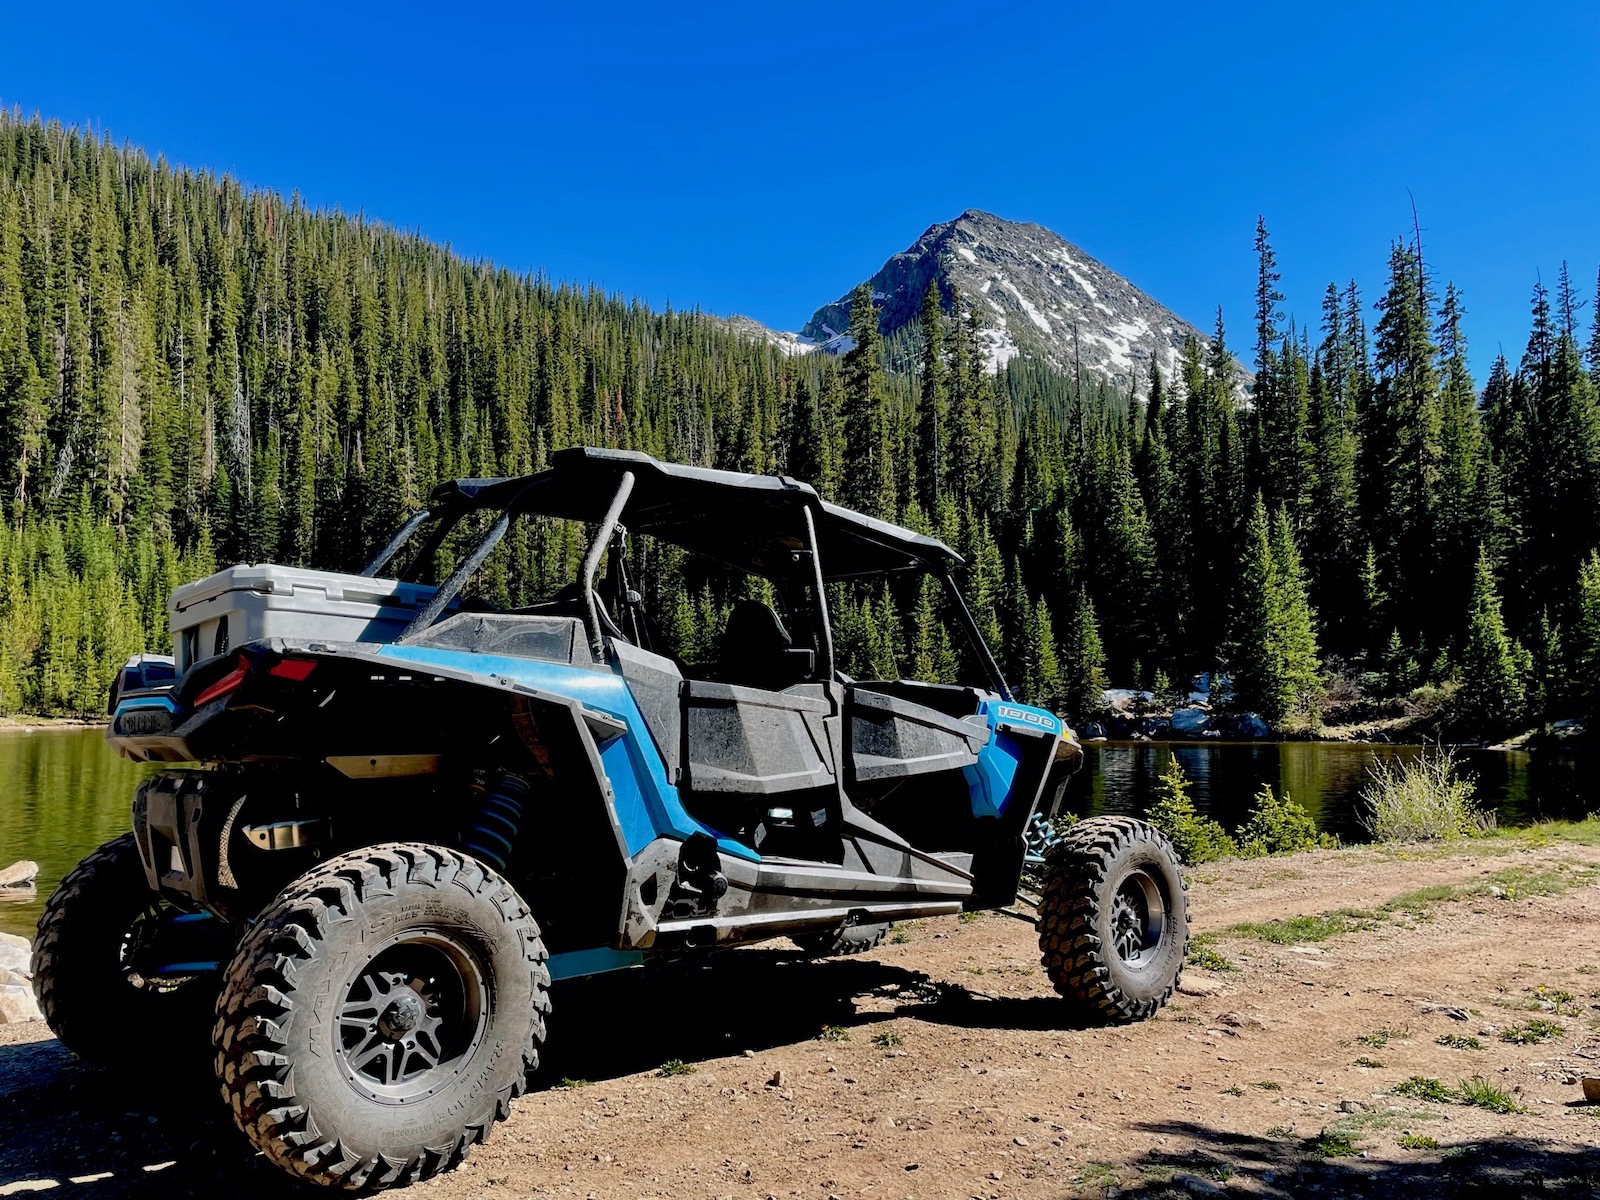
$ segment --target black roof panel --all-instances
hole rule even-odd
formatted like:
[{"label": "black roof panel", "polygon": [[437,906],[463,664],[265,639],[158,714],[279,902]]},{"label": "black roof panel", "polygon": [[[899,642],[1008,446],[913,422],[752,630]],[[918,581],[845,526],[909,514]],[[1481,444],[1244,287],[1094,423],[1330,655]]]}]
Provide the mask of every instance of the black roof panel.
[{"label": "black roof panel", "polygon": [[454,480],[433,489],[430,505],[463,503],[475,508],[515,507],[521,511],[590,522],[601,521],[626,471],[635,474],[635,486],[621,518],[626,527],[764,576],[787,575],[792,553],[805,547],[803,512],[809,508],[815,521],[824,578],[838,580],[958,565],[961,557],[941,541],[824,501],[810,485],[788,477],[760,475],[666,463],[637,451],[576,447],[555,452],[549,470],[520,478]]}]

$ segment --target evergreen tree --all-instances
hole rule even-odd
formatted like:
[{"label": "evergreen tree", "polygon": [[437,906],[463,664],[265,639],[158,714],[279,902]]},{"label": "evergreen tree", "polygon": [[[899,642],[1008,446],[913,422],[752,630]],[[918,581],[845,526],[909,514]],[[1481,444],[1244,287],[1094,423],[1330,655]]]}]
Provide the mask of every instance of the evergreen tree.
[{"label": "evergreen tree", "polygon": [[1081,723],[1100,710],[1106,685],[1103,650],[1095,608],[1085,589],[1080,588],[1066,638],[1061,649],[1062,706],[1070,719]]},{"label": "evergreen tree", "polygon": [[1575,697],[1583,714],[1591,723],[1600,724],[1600,551],[1592,554],[1580,570],[1573,650],[1573,683]]},{"label": "evergreen tree", "polygon": [[919,500],[924,512],[937,511],[943,493],[947,408],[943,354],[943,315],[937,281],[931,279],[923,298],[920,319],[922,346],[921,372],[915,443]]},{"label": "evergreen tree", "polygon": [[1276,636],[1282,683],[1281,701],[1285,713],[1298,715],[1313,726],[1320,722],[1322,689],[1316,630],[1316,616],[1309,599],[1300,556],[1286,510],[1280,509],[1274,522],[1272,547],[1273,575],[1277,591],[1276,604],[1279,621]]},{"label": "evergreen tree", "polygon": [[1480,553],[1475,570],[1474,585],[1468,609],[1467,630],[1460,657],[1461,685],[1458,707],[1463,718],[1475,728],[1491,732],[1506,729],[1523,716],[1525,699],[1523,675],[1518,668],[1516,648],[1507,633],[1491,563],[1486,553]]},{"label": "evergreen tree", "polygon": [[1245,532],[1234,616],[1234,651],[1231,670],[1234,706],[1257,713],[1270,722],[1277,722],[1287,710],[1283,700],[1287,687],[1277,633],[1283,621],[1266,507],[1262,496],[1258,492]]},{"label": "evergreen tree", "polygon": [[877,517],[892,518],[896,510],[893,466],[888,440],[881,360],[882,354],[880,319],[869,283],[863,283],[852,292],[849,333],[853,343],[842,360],[844,458],[841,467],[841,495],[848,506]]},{"label": "evergreen tree", "polygon": [[1030,703],[1052,710],[1060,710],[1066,705],[1065,682],[1061,668],[1051,619],[1045,601],[1041,598],[1035,602],[1031,613],[1029,667],[1027,693]]}]

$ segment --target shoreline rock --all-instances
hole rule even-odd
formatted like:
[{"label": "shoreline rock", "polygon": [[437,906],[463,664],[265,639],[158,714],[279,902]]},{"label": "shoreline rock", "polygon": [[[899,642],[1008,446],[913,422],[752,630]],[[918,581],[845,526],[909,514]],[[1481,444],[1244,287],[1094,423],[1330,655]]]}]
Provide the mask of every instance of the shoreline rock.
[{"label": "shoreline rock", "polygon": [[14,1024],[43,1019],[35,998],[31,984],[31,944],[28,939],[16,935],[0,933],[0,1025]]},{"label": "shoreline rock", "polygon": [[40,870],[38,863],[31,860],[21,860],[4,868],[0,868],[0,889],[33,889]]}]

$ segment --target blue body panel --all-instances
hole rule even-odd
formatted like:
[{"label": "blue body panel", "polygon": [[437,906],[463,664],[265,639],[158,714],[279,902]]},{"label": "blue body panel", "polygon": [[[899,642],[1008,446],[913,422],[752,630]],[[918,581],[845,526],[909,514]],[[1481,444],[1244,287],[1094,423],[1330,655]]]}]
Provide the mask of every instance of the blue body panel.
[{"label": "blue body panel", "polygon": [[662,762],[625,679],[611,671],[426,647],[390,644],[376,650],[380,656],[406,662],[452,668],[504,679],[575,700],[624,723],[627,732],[599,746],[601,761],[613,790],[616,815],[629,856],[635,855],[659,836],[686,838],[699,831],[714,837],[721,851],[751,861],[761,861],[756,852],[693,819],[684,808],[675,785],[668,781]]},{"label": "blue body panel", "polygon": [[[620,735],[597,739],[597,751],[610,788],[617,822],[628,856],[635,856],[660,837],[686,839],[699,832],[714,838],[721,852],[757,864],[762,857],[753,849],[696,820],[685,809],[677,787],[668,779],[664,764],[626,680],[613,670],[402,644],[371,646],[374,655],[394,662],[466,672],[492,681],[503,680],[576,702],[623,725]],[[1024,756],[1024,745],[1013,729],[1056,736],[1064,731],[1060,721],[1048,711],[987,696],[978,707],[992,734],[972,765],[963,769],[975,817],[999,819],[1015,800],[1016,777]],[[552,955],[549,965],[553,979],[571,978],[631,967],[642,961],[642,953],[600,946]],[[144,709],[178,710],[168,695],[132,696],[118,703],[117,714]]]},{"label": "blue body panel", "polygon": [[1060,734],[1063,728],[1060,720],[1046,710],[989,697],[979,710],[987,718],[991,732],[990,741],[980,750],[976,764],[963,769],[970,790],[974,816],[999,818],[1006,810],[1013,798],[1015,776],[1023,756],[1023,750],[1016,737],[1007,732],[1009,728],[1027,727],[1037,732]]}]

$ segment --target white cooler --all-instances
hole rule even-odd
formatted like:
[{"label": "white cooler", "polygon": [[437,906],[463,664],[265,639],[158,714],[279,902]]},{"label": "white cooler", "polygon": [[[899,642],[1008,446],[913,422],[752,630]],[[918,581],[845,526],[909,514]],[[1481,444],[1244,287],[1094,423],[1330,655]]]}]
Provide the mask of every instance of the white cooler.
[{"label": "white cooler", "polygon": [[226,652],[231,647],[270,637],[335,641],[388,642],[395,640],[437,591],[433,586],[356,575],[313,571],[274,565],[236,565],[174,591],[168,600],[177,670],[181,673],[195,662]]}]

